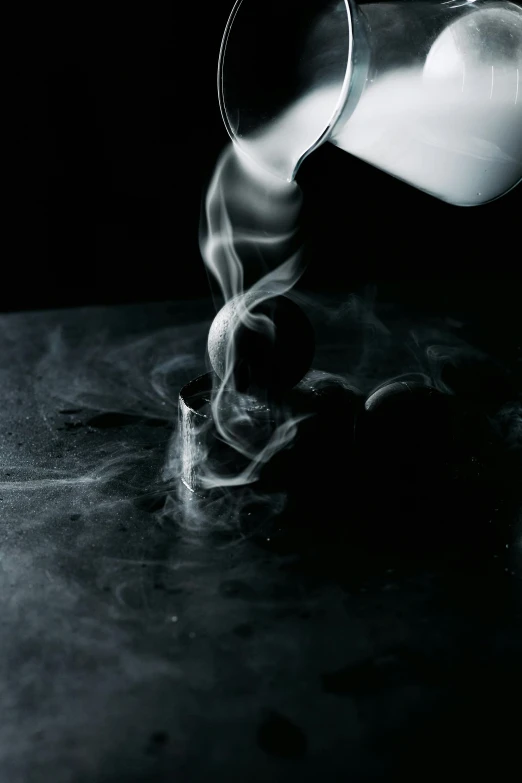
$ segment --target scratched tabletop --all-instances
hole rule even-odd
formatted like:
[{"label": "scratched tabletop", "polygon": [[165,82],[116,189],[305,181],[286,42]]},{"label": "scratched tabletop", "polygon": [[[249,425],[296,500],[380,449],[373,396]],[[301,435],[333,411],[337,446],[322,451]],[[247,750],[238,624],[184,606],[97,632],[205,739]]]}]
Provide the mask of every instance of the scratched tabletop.
[{"label": "scratched tabletop", "polygon": [[[391,553],[329,551],[317,530],[318,557],[258,545],[246,537],[207,535],[204,515],[187,525],[177,493],[174,452],[179,388],[205,370],[205,340],[214,311],[208,300],[7,314],[0,316],[0,538],[0,783],[125,783],[179,781],[407,781],[470,780],[480,772],[507,781],[519,762],[522,647],[522,599],[516,482],[504,483],[491,514],[503,515],[506,534],[498,547],[457,561]],[[441,336],[446,329],[463,350],[462,322],[429,319],[414,325],[391,310],[376,314],[370,305],[353,298],[335,304],[305,300],[318,327],[317,368],[344,376],[367,392],[384,378],[414,370],[421,354],[433,362]],[[512,407],[501,422],[507,450],[515,452],[520,434],[520,415]],[[340,502],[340,521],[350,505],[349,490]]]}]

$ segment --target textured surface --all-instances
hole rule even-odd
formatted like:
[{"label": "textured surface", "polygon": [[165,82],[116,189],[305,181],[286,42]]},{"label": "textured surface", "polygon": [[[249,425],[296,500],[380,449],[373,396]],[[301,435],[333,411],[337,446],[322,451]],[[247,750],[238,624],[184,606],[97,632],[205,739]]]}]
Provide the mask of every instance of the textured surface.
[{"label": "textured surface", "polygon": [[[205,340],[213,312],[205,302],[8,315],[0,318],[2,405],[0,409],[0,704],[0,780],[4,783],[138,783],[172,781],[312,781],[439,780],[450,768],[455,777],[470,778],[482,770],[503,781],[518,757],[519,731],[514,722],[520,709],[520,662],[522,658],[520,573],[514,529],[519,499],[508,478],[499,488],[493,525],[503,520],[508,546],[457,561],[403,558],[380,551],[330,551],[323,543],[319,519],[316,550],[302,557],[204,535],[212,510],[184,526],[177,501],[164,490],[175,472],[170,441],[175,429],[178,389],[204,369]],[[442,326],[431,322],[415,329],[391,311],[383,313],[386,326],[354,300],[330,308],[317,304],[311,310],[320,336],[315,365],[341,374],[367,392],[387,377],[421,368],[426,345],[441,345]],[[505,412],[499,424],[507,443],[517,450],[519,414]],[[350,514],[349,479],[340,519]],[[469,462],[478,482],[480,465]],[[463,350],[461,336],[451,344]]]}]

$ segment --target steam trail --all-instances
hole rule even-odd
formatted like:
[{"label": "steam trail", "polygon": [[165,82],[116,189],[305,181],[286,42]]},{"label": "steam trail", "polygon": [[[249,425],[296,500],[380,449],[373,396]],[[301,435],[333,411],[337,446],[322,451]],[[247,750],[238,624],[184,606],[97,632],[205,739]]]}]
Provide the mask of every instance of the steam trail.
[{"label": "steam trail", "polygon": [[[242,297],[238,304],[238,323],[250,329],[264,332],[274,339],[273,323],[267,316],[253,313],[254,308],[270,297],[287,293],[295,285],[303,270],[299,251],[291,254],[291,244],[295,236],[302,194],[296,183],[283,180],[262,168],[232,143],[224,151],[219,160],[206,197],[206,206],[200,232],[200,248],[205,265],[218,284],[225,302],[234,297]],[[259,441],[259,402],[235,393],[233,375],[235,361],[233,332],[226,346],[225,374],[214,390],[211,402],[212,419],[220,438],[250,463],[235,476],[223,476],[209,466],[202,481],[205,488],[238,486],[248,484],[256,480],[259,467],[294,439],[299,418],[287,417],[274,428],[264,427],[265,436]],[[248,286],[245,282],[253,277],[254,270],[258,277]],[[266,407],[265,416],[270,417],[271,411]]]},{"label": "steam trail", "polygon": [[288,248],[295,235],[302,198],[300,189],[295,182],[287,182],[264,170],[245,155],[237,145],[230,144],[221,154],[207,193],[204,213],[200,228],[200,249],[205,265],[218,284],[225,301],[245,292],[245,272],[253,273],[249,266],[254,266],[260,285],[279,285],[281,294],[293,286],[301,274],[298,257],[288,264]]}]

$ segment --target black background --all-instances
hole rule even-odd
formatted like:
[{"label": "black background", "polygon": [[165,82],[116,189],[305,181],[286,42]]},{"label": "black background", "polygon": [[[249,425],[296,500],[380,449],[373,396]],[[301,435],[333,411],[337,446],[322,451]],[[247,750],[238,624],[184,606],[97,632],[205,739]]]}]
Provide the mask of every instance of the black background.
[{"label": "black background", "polygon": [[[12,283],[0,293],[0,308],[8,310],[201,297],[209,293],[208,283],[198,247],[198,226],[204,193],[218,154],[229,141],[219,113],[216,91],[216,63],[222,34],[233,0],[186,4],[162,1],[148,4],[39,4],[22,22],[22,42],[17,61],[27,67],[28,81],[22,97],[27,118],[21,157],[23,194],[19,212],[21,220]],[[304,191],[303,221],[309,267],[300,285],[309,290],[359,290],[367,284],[376,285],[378,296],[420,310],[483,312],[488,329],[495,327],[500,336],[518,327],[520,232],[520,187],[495,203],[470,209],[450,206],[417,191],[326,143],[303,163],[298,180]]]}]

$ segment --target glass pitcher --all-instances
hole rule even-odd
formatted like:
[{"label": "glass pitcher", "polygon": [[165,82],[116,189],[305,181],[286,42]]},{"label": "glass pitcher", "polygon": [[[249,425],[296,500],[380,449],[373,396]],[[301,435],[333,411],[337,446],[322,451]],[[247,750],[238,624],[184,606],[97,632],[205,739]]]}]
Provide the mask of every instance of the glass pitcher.
[{"label": "glass pitcher", "polygon": [[229,135],[244,153],[270,172],[291,182],[305,157],[325,141],[452,205],[472,206],[495,200],[516,186],[522,180],[522,8],[515,3],[490,0],[393,0],[375,3],[344,0],[237,0],[227,23],[219,55],[218,88],[221,112]]}]

